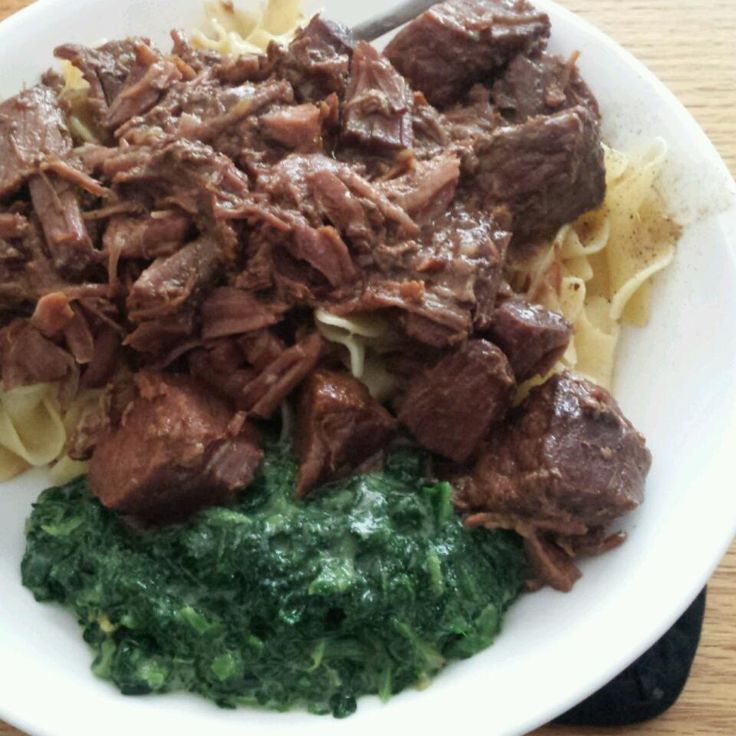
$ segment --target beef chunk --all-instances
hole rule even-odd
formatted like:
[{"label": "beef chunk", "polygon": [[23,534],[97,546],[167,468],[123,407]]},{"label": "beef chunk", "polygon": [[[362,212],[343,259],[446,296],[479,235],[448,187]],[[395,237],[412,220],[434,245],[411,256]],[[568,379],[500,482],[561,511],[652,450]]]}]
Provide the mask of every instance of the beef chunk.
[{"label": "beef chunk", "polygon": [[351,62],[351,74],[343,111],[343,141],[377,151],[410,149],[413,145],[412,106],[412,93],[404,79],[384,56],[368,43],[361,41],[356,45]]},{"label": "beef chunk", "polygon": [[285,350],[252,380],[235,399],[238,404],[254,416],[268,419],[293,390],[314,370],[322,355],[323,345],[321,337],[317,334],[312,334]]},{"label": "beef chunk", "polygon": [[485,212],[457,203],[425,230],[425,243],[430,247],[423,250],[423,259],[419,265],[419,270],[436,295],[451,294],[457,304],[470,311],[471,319],[477,328],[481,328],[486,325],[490,318],[502,278],[510,236],[508,214],[505,209],[495,209]]},{"label": "beef chunk", "polygon": [[280,305],[266,303],[260,300],[252,293],[231,287],[223,287],[213,290],[202,305],[202,336],[206,340],[227,336],[254,332],[278,322],[282,317],[284,310]]},{"label": "beef chunk", "polygon": [[165,210],[174,206],[192,215],[200,213],[224,215],[242,205],[247,199],[249,188],[247,176],[236,167],[230,159],[201,142],[185,140],[165,141],[162,145],[141,146],[117,149],[116,155],[105,159],[102,164],[103,173],[112,180],[115,189],[123,199],[144,197],[151,200],[155,209]]},{"label": "beef chunk", "polygon": [[76,370],[74,360],[70,354],[45,337],[40,331],[27,320],[18,319],[0,330],[0,368],[3,388],[7,391],[18,386],[57,382],[71,378]]},{"label": "beef chunk", "polygon": [[198,240],[188,244],[172,255],[155,261],[144,271],[133,285],[128,298],[128,306],[131,319],[138,321],[175,312],[186,302],[212,283],[222,261],[221,253],[217,245],[209,238],[203,237]]},{"label": "beef chunk", "polygon": [[482,81],[518,54],[527,54],[543,46],[549,34],[550,24],[547,15],[538,12],[525,0],[450,0],[430,8],[402,29],[387,46],[386,54],[393,64],[410,82],[415,89],[421,91],[432,104],[442,106],[457,100],[476,82]]},{"label": "beef chunk", "polygon": [[492,436],[469,482],[463,485],[459,496],[464,507],[512,515],[522,520],[558,528],[560,533],[567,533],[569,525],[593,528],[607,524],[638,506],[642,502],[644,481],[651,459],[643,438],[623,415],[616,402],[606,390],[568,372],[554,376],[533,391],[511,418],[511,423]]},{"label": "beef chunk", "polygon": [[471,340],[454,353],[444,358],[436,365],[412,381],[402,402],[399,419],[423,446],[456,462],[464,462],[469,458],[493,424],[502,420],[511,405],[515,384],[508,361],[499,348],[484,340]]},{"label": "beef chunk", "polygon": [[380,404],[371,397],[366,387],[355,379],[347,375],[321,369],[312,374],[302,390],[299,406],[295,440],[300,460],[300,468],[295,492],[302,497],[318,482],[327,478],[334,479],[349,473],[369,457],[384,447],[396,429],[396,421]]},{"label": "beef chunk", "polygon": [[176,64],[163,58],[143,42],[137,41],[134,45],[136,59],[124,85],[112,101],[102,120],[104,126],[113,130],[134,116],[144,114],[157,103],[167,89],[182,76]]},{"label": "beef chunk", "polygon": [[96,48],[91,48],[73,44],[68,44],[57,47],[53,52],[56,57],[68,61],[80,70],[90,86],[89,97],[95,118],[99,122],[125,85],[136,60],[136,45],[149,43],[146,39],[130,38],[125,40],[108,42]]},{"label": "beef chunk", "polygon": [[71,151],[72,141],[66,126],[63,115],[54,92],[49,88],[39,85],[5,101],[0,104],[0,199],[15,192],[37,168],[39,163],[47,156],[64,156]]},{"label": "beef chunk", "polygon": [[579,105],[587,107],[595,117],[599,117],[599,109],[596,99],[580,75],[575,64],[576,55],[567,60],[544,52],[533,56],[517,56],[508,66],[503,75],[493,84],[493,100],[496,106],[510,122],[521,123],[537,115],[548,115]]},{"label": "beef chunk", "polygon": [[503,124],[504,120],[492,103],[490,93],[487,87],[479,84],[473,86],[467,96],[459,103],[447,109],[444,114],[447,129],[452,141],[459,145],[461,151],[472,148],[479,141],[489,138],[496,128]]},{"label": "beef chunk", "polygon": [[460,162],[454,153],[443,153],[433,158],[417,162],[413,169],[404,175],[381,184],[382,189],[390,199],[403,208],[419,226],[432,224],[446,212],[454,198],[460,176]]},{"label": "beef chunk", "polygon": [[103,247],[114,264],[119,258],[152,259],[171,255],[181,248],[191,227],[191,219],[180,211],[172,210],[156,211],[151,217],[134,217],[126,215],[116,215],[111,217],[103,237]]},{"label": "beef chunk", "polygon": [[293,85],[300,100],[314,102],[325,98],[332,93],[337,93],[340,97],[344,97],[349,71],[350,57],[354,43],[350,29],[316,14],[302,31],[298,33],[280,60],[279,68],[284,77]]},{"label": "beef chunk", "polygon": [[[457,504],[461,509],[479,512],[468,519],[469,524],[513,528],[529,539],[554,534],[570,540],[563,544],[567,551],[575,550],[575,540],[583,541],[587,535],[599,535],[606,525],[637,507],[643,499],[644,482],[651,463],[651,456],[642,437],[622,414],[620,408],[608,392],[586,380],[563,372],[533,390],[504,427],[492,434],[471,476],[457,481]],[[562,570],[559,576],[551,575],[545,567],[561,554],[559,549],[545,556],[546,564],[537,570],[543,581],[568,590],[563,581],[570,576]],[[540,545],[535,545],[535,556],[545,551]]]},{"label": "beef chunk", "polygon": [[[374,264],[358,297],[330,306],[331,310],[343,314],[359,311],[398,309],[402,326],[409,336],[427,345],[444,348],[456,345],[466,339],[474,324],[481,327],[489,323],[502,277],[508,243],[510,238],[508,213],[501,208],[488,212],[456,202],[448,210],[426,225],[417,239],[389,244],[379,243],[372,252]],[[428,166],[427,186],[407,195],[406,203],[422,203],[430,210],[448,194],[453,185],[451,160],[433,170]],[[401,198],[402,190],[401,186],[393,190],[392,196]]]},{"label": "beef chunk", "polygon": [[261,116],[260,121],[261,130],[268,138],[291,150],[306,153],[320,151],[322,146],[322,115],[319,107],[310,103],[295,105],[278,109]]},{"label": "beef chunk", "polygon": [[249,485],[262,457],[254,432],[203,384],[190,377],[143,372],[136,375],[138,394],[126,409],[119,424],[107,430],[98,441],[90,465],[89,478],[90,488],[105,506],[148,522],[165,523],[180,521],[203,507],[226,503],[234,498],[235,492]]},{"label": "beef chunk", "polygon": [[61,273],[73,278],[83,275],[98,259],[84,221],[76,191],[69,183],[53,175],[49,174],[32,177],[30,184],[30,191],[34,209],[40,221],[49,253],[55,268]]},{"label": "beef chunk", "polygon": [[475,188],[490,202],[508,204],[513,216],[514,243],[534,242],[554,235],[560,227],[601,204],[605,194],[605,171],[597,121],[588,109],[579,106],[550,116],[536,117],[521,125],[499,128],[487,139],[477,141],[474,149],[476,164],[473,172]]},{"label": "beef chunk", "polygon": [[512,298],[502,302],[495,310],[489,336],[507,355],[518,382],[524,381],[536,375],[546,375],[563,355],[569,343],[572,332],[572,326],[563,316],[538,305],[531,304],[521,299]]},{"label": "beef chunk", "polygon": [[445,118],[438,110],[428,103],[425,96],[420,92],[415,92],[412,107],[412,120],[415,155],[419,160],[437,155],[450,145],[451,141]]}]

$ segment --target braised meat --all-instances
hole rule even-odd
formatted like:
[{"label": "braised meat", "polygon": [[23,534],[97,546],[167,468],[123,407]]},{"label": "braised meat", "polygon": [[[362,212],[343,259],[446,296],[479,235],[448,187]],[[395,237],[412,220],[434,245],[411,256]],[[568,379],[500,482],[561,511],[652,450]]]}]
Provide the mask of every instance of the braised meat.
[{"label": "braised meat", "polygon": [[322,150],[322,113],[319,107],[310,103],[280,108],[262,115],[260,119],[261,130],[267,138],[291,150],[307,153]]},{"label": "braised meat", "polygon": [[296,491],[298,495],[304,495],[320,480],[338,478],[349,473],[369,457],[383,448],[396,431],[396,420],[371,396],[364,385],[350,376],[320,368],[312,374],[304,386],[299,400],[295,442],[300,460],[300,466]]},{"label": "braised meat", "polygon": [[190,377],[143,372],[136,376],[137,396],[125,410],[119,424],[107,430],[96,445],[90,464],[89,479],[90,488],[105,506],[150,522],[179,520],[202,507],[229,502],[237,491],[248,487],[263,456],[255,432],[240,415],[236,415],[203,384]]},{"label": "braised meat", "polygon": [[58,271],[73,278],[81,276],[98,260],[81,211],[76,191],[69,183],[51,174],[34,176],[30,182],[31,200],[41,223],[45,239],[53,264]]},{"label": "braised meat", "polygon": [[579,105],[585,106],[598,118],[599,110],[596,99],[582,78],[576,66],[576,55],[567,60],[545,52],[529,56],[519,55],[512,60],[500,78],[493,85],[492,94],[495,105],[509,122],[520,123],[538,115],[548,115]]},{"label": "braised meat", "polygon": [[517,298],[505,299],[495,310],[489,334],[492,341],[502,349],[508,358],[517,381],[524,381],[536,375],[544,376],[551,370],[567,349],[572,333],[572,326],[562,315]]},{"label": "braised meat", "polygon": [[182,74],[174,62],[163,58],[145,43],[139,41],[134,42],[135,62],[132,66],[122,87],[112,100],[102,120],[103,127],[114,130],[134,116],[143,115],[157,103],[170,86],[182,78]]},{"label": "braised meat", "polygon": [[343,140],[348,143],[364,146],[371,149],[401,150],[411,148],[413,143],[412,108],[412,94],[406,81],[393,67],[389,61],[371,45],[361,41],[355,47],[351,61],[350,78],[343,109]]},{"label": "braised meat", "polygon": [[[517,384],[548,375],[564,356],[573,328],[564,318],[512,291],[520,265],[561,228],[604,201],[605,175],[598,103],[576,68],[577,54],[563,60],[548,51],[549,19],[526,0],[448,0],[429,9],[399,31],[384,52],[352,38],[350,30],[316,14],[284,48],[272,42],[265,52],[229,56],[196,48],[177,30],[170,53],[139,37],[96,46],[61,45],[54,53],[80,71],[88,86],[77,87],[49,72],[43,82],[0,104],[0,371],[4,390],[40,382],[58,383],[65,401],[78,387],[101,389],[101,404],[72,434],[68,448],[75,458],[91,458],[90,485],[105,505],[150,524],[177,521],[205,506],[227,502],[250,482],[262,456],[254,426],[277,423],[281,407],[297,406],[296,446],[300,461],[297,494],[360,468],[400,434],[435,454],[436,471],[457,481],[456,504],[470,524],[511,528],[523,535],[539,582],[568,590],[578,575],[574,556],[603,551],[621,541],[605,527],[639,503],[650,458],[643,441],[605,391],[569,374],[555,375],[514,409]],[[351,368],[364,363],[363,382],[335,368],[350,359]]]},{"label": "braised meat", "polygon": [[89,103],[94,112],[98,125],[102,126],[102,119],[125,85],[136,61],[136,47],[150,43],[147,39],[132,38],[124,40],[108,42],[96,48],[92,48],[71,44],[59,46],[54,51],[55,57],[68,61],[83,73],[85,81],[90,85]]},{"label": "braised meat", "polygon": [[553,236],[561,226],[574,220],[580,215],[600,205],[605,195],[605,170],[597,120],[587,108],[579,106],[553,115],[536,117],[523,124],[498,128],[489,138],[475,142],[471,173],[475,187],[490,202],[507,204],[512,211],[514,238],[517,243],[533,242]]},{"label": "braised meat", "polygon": [[38,168],[40,163],[47,157],[63,157],[71,151],[72,143],[63,113],[53,90],[41,84],[0,103],[0,200],[18,190]]},{"label": "braised meat", "polygon": [[278,66],[284,77],[294,86],[300,100],[314,102],[325,98],[332,93],[344,95],[349,73],[350,59],[354,43],[350,30],[340,24],[316,15],[296,36],[280,60]]},{"label": "braised meat", "polygon": [[[515,529],[527,538],[552,536],[575,539],[597,534],[614,520],[636,508],[643,500],[644,481],[652,461],[643,438],[623,415],[618,405],[607,391],[569,373],[555,375],[533,391],[505,425],[492,432],[471,475],[460,479],[457,485],[457,506],[474,514],[467,520],[472,524]],[[546,583],[560,582],[539,569]],[[569,551],[575,548],[562,542],[562,550]]]},{"label": "braised meat", "polygon": [[406,77],[416,90],[421,91],[432,104],[442,106],[457,100],[475,83],[487,78],[518,54],[527,54],[544,46],[550,30],[549,18],[544,14],[539,13],[525,0],[449,0],[432,7],[402,29],[387,46],[386,54],[397,69]]},{"label": "braised meat", "polygon": [[423,446],[456,462],[464,462],[469,458],[493,424],[501,421],[512,404],[515,382],[508,361],[499,348],[484,340],[472,340],[417,377],[409,386],[398,415],[400,420]]},{"label": "braised meat", "polygon": [[75,371],[75,364],[71,355],[46,337],[29,322],[25,320],[17,320],[0,330],[0,365],[3,389],[10,390],[18,386],[63,381],[72,377]]}]

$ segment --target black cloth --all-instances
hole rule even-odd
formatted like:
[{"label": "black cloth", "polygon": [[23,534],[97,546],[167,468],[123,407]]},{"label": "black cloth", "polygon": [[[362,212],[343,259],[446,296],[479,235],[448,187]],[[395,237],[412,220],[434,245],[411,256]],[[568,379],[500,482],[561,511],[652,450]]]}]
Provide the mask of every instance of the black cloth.
[{"label": "black cloth", "polygon": [[557,724],[583,726],[625,726],[649,720],[662,714],[676,702],[687,681],[700,639],[705,609],[706,593],[705,588],[671,629],[653,646],[607,685],[556,720]]}]

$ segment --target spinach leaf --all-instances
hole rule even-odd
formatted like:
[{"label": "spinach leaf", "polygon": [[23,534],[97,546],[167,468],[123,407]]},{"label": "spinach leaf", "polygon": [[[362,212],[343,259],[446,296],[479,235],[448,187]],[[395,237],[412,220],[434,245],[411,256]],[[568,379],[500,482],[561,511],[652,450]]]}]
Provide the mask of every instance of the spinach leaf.
[{"label": "spinach leaf", "polygon": [[28,522],[26,551],[22,566],[23,581],[39,601],[57,601],[73,609],[95,654],[92,670],[128,695],[190,689],[227,708],[247,703],[282,710],[297,706],[343,718],[355,710],[358,696],[375,693],[385,700],[406,687],[423,685],[450,660],[468,657],[490,645],[499,630],[503,613],[520,592],[527,571],[523,549],[512,533],[465,529],[452,508],[448,483],[426,481],[422,454],[414,449],[399,450],[389,458],[382,473],[358,476],[320,488],[308,502],[293,499],[296,464],[287,447],[271,445],[257,479],[232,507],[207,509],[185,525],[157,530],[134,530],[90,495],[84,478],[42,493]]}]

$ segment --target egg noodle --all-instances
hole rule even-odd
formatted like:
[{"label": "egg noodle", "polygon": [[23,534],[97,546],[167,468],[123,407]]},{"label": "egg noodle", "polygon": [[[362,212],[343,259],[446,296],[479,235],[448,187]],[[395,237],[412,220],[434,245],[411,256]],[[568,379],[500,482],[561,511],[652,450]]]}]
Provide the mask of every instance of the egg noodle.
[{"label": "egg noodle", "polygon": [[42,467],[52,464],[51,475],[54,482],[63,483],[86,471],[86,464],[72,460],[66,453],[67,441],[79,422],[99,401],[102,391],[80,391],[68,405],[64,407],[60,397],[60,386],[52,384],[36,384],[36,385],[16,387],[8,391],[0,389],[0,481],[7,480],[32,467]]},{"label": "egg noodle", "polygon": [[193,32],[190,37],[193,45],[198,48],[213,50],[225,55],[236,55],[264,52],[272,41],[281,44],[288,43],[303,19],[300,8],[301,0],[268,0],[254,4],[247,9],[236,7],[232,0],[205,0],[205,8],[209,25],[208,34],[198,30]]},{"label": "egg noodle", "polygon": [[[562,360],[554,370],[571,369],[610,389],[612,383],[616,352],[622,324],[645,325],[649,317],[649,292],[652,277],[672,261],[679,228],[665,215],[656,184],[668,151],[665,142],[657,139],[642,156],[633,156],[605,147],[607,195],[601,208],[560,229],[555,239],[538,250],[532,260],[512,266],[511,285],[530,300],[562,313],[574,325],[574,335]],[[81,391],[70,403],[61,401],[59,385],[41,384],[0,391],[0,480],[7,480],[30,468],[51,465],[52,479],[59,484],[85,472],[86,464],[72,460],[66,453],[68,439],[83,417],[97,408],[102,391]],[[239,9],[226,0],[205,0],[210,35],[195,30],[190,39],[195,46],[229,55],[262,52],[270,42],[287,43],[302,20],[299,0],[265,0],[254,10]],[[322,308],[315,311],[315,325],[324,338],[342,349],[346,366],[382,402],[395,392],[396,381],[385,367],[382,358],[401,338],[386,318],[376,313],[339,317]],[[61,62],[66,94],[85,94],[88,85],[78,70],[68,62]],[[73,114],[69,123],[77,139],[95,143],[95,135]],[[520,388],[519,397],[547,377],[537,377]]]}]

